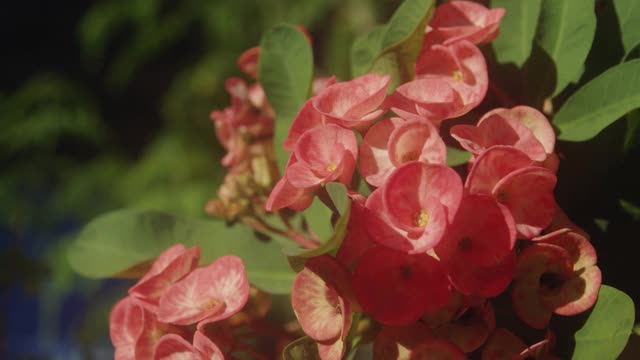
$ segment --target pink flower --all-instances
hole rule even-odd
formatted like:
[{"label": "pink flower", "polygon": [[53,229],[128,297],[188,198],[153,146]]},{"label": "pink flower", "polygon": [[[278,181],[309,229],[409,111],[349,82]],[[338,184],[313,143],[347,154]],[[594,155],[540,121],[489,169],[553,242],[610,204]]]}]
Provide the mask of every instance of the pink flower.
[{"label": "pink flower", "polygon": [[396,108],[410,113],[419,114],[438,126],[442,120],[454,117],[464,106],[464,102],[460,95],[450,84],[447,80],[435,77],[414,80],[400,85],[385,101],[382,105],[384,109]]},{"label": "pink flower", "polygon": [[224,356],[218,347],[205,335],[198,330],[194,335],[193,345],[183,338],[174,334],[169,334],[165,335],[161,338],[156,346],[153,359],[156,360],[172,360],[176,359],[185,360],[223,360]]},{"label": "pink flower", "polygon": [[114,360],[125,360],[150,359],[153,355],[155,345],[161,336],[167,333],[176,333],[181,334],[185,332],[171,325],[162,323],[157,320],[155,314],[147,310],[132,297],[125,297],[114,306],[111,312],[109,324],[111,341],[115,348]]},{"label": "pink flower", "polygon": [[415,322],[426,312],[444,305],[448,302],[450,295],[450,288],[446,273],[438,261],[425,253],[411,255],[381,246],[377,246],[366,251],[361,257],[356,266],[353,276],[353,284],[358,301],[364,311],[368,313],[379,322],[389,325],[403,325]]},{"label": "pink flower", "polygon": [[405,163],[416,160],[427,163],[442,164],[446,163],[446,147],[435,126],[426,119],[416,115],[397,110],[402,117],[387,118],[377,123],[369,129],[364,137],[360,150],[361,155],[359,165],[360,173],[370,185],[379,187],[394,170]]},{"label": "pink flower", "polygon": [[354,298],[350,282],[350,276],[346,269],[332,257],[325,255],[308,259],[304,269],[295,278],[292,291],[292,306],[302,328],[307,335],[318,342],[320,356],[324,360],[341,358],[345,349],[344,340],[351,325],[351,299]]},{"label": "pink flower", "polygon": [[506,206],[514,218],[519,237],[530,239],[536,236],[546,227],[550,224],[556,209],[556,205],[553,191],[557,180],[555,174],[550,170],[536,166],[530,166],[532,161],[526,154],[511,146],[493,146],[477,158],[467,178],[465,186],[471,193],[490,194],[500,203]]},{"label": "pink flower", "polygon": [[189,275],[166,290],[159,302],[158,319],[163,322],[181,325],[187,325],[206,320],[210,321],[226,319],[241,310],[248,300],[249,286],[245,269],[241,259],[232,255],[221,257],[208,266],[194,270]]},{"label": "pink flower", "polygon": [[352,131],[333,124],[329,124],[311,129],[304,132],[297,141],[294,153],[290,157],[285,170],[285,174],[275,186],[266,202],[266,211],[274,211],[286,207],[300,211],[306,209],[311,203],[315,194],[321,185],[331,182],[337,181],[349,186],[354,172],[357,155],[357,139]]},{"label": "pink flower", "polygon": [[463,191],[461,181],[457,173],[453,170],[443,165],[426,164],[418,162],[412,162],[404,165],[391,174],[383,186],[372,193],[367,200],[366,205],[369,221],[368,230],[372,240],[382,245],[412,254],[421,253],[434,247],[442,238],[448,225],[453,219],[459,206]]},{"label": "pink flower", "polygon": [[514,309],[521,319],[530,326],[540,329],[547,326],[552,313],[568,316],[578,314],[592,307],[596,300],[601,281],[601,273],[596,264],[597,260],[595,251],[586,238],[566,228],[533,240],[534,244],[526,248],[519,254],[514,283],[511,292]]},{"label": "pink flower", "polygon": [[329,124],[306,131],[297,141],[294,153],[297,161],[289,163],[285,171],[285,176],[291,185],[297,188],[308,188],[318,185],[337,181],[349,186],[355,167],[355,163],[358,153],[356,137],[352,131],[336,125]]},{"label": "pink flower", "polygon": [[444,263],[452,261],[459,261],[467,266],[489,266],[498,264],[507,256],[514,246],[516,238],[516,231],[513,218],[506,206],[500,204],[489,195],[479,194],[469,194],[463,198],[457,213],[444,239],[436,245],[435,251]]},{"label": "pink flower", "polygon": [[176,244],[159,255],[148,272],[129,290],[129,294],[138,300],[151,311],[157,311],[158,302],[161,296],[166,290],[171,285],[184,277],[197,267],[200,256],[200,252],[199,247],[195,246],[188,250],[181,244]]},{"label": "pink flower", "polygon": [[366,130],[384,111],[377,109],[385,98],[387,90],[391,77],[387,75],[367,74],[349,81],[337,83],[326,88],[317,95],[313,101],[313,105],[317,111],[326,116],[332,121],[348,128],[352,128],[361,131]]},{"label": "pink flower", "polygon": [[477,156],[490,147],[496,145],[507,145],[512,146],[524,152],[533,160],[539,162],[545,161],[547,157],[553,154],[555,142],[555,133],[546,117],[536,109],[526,106],[518,106],[511,109],[500,108],[490,111],[479,120],[476,126],[468,125],[456,125],[451,128],[451,135],[467,150]]},{"label": "pink flower", "polygon": [[437,7],[433,17],[429,23],[429,28],[426,33],[424,42],[425,46],[442,43],[446,45],[452,44],[464,40],[478,44],[491,42],[498,34],[500,22],[505,12],[503,8],[488,9],[482,5],[471,1],[450,1]]},{"label": "pink flower", "polygon": [[459,96],[462,101],[462,105],[446,117],[451,118],[461,116],[477,106],[485,97],[489,83],[486,63],[483,55],[477,47],[464,39],[448,46],[435,45],[422,51],[415,64],[416,79],[433,78],[444,80]]}]

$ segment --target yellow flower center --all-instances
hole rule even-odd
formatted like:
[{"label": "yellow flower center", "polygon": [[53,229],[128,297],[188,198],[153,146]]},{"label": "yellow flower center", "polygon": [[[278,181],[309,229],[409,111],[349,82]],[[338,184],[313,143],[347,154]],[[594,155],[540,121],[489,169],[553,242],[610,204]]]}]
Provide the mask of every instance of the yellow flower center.
[{"label": "yellow flower center", "polygon": [[463,81],[463,76],[462,72],[458,70],[454,70],[452,74],[452,78],[456,81]]},{"label": "yellow flower center", "polygon": [[333,163],[328,163],[326,167],[326,171],[333,171],[337,168],[337,164]]},{"label": "yellow flower center", "polygon": [[422,209],[414,215],[414,224],[419,227],[423,227],[427,225],[429,218],[429,216],[427,212],[423,209]]}]

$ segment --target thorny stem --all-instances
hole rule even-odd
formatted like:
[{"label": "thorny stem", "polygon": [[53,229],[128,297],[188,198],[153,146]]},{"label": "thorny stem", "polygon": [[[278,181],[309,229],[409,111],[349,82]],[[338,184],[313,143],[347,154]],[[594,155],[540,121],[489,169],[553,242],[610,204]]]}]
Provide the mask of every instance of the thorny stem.
[{"label": "thorny stem", "polygon": [[248,217],[243,217],[241,221],[255,230],[261,232],[270,232],[290,239],[295,242],[303,248],[312,249],[317,247],[321,244],[305,237],[305,236],[294,229],[293,228],[285,230],[277,228],[267,223],[260,217],[255,213],[252,218]]}]

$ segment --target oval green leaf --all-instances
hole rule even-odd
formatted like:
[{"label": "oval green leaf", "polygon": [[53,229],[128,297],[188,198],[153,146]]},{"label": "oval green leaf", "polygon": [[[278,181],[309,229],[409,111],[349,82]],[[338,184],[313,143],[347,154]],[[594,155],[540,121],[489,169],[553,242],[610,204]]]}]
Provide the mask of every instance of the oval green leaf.
[{"label": "oval green leaf", "polygon": [[265,92],[267,98],[275,113],[276,117],[274,140],[274,146],[279,167],[284,170],[289,154],[283,150],[282,146],[287,136],[291,124],[300,108],[310,94],[313,75],[313,53],[306,35],[294,26],[283,24],[272,28],[265,33],[260,44],[259,81]]},{"label": "oval green leaf", "polygon": [[290,292],[295,273],[290,270],[278,244],[271,242],[259,241],[247,226],[228,226],[222,221],[185,218],[164,212],[127,209],[108,213],[98,217],[85,226],[68,251],[68,259],[73,269],[80,274],[92,278],[103,278],[132,269],[137,265],[152,260],[169,247],[177,243],[181,243],[188,247],[196,245],[201,248],[201,264],[207,264],[221,256],[232,254],[242,257],[250,283],[270,293],[286,294]]},{"label": "oval green leaf", "polygon": [[613,0],[614,8],[618,18],[622,43],[626,53],[628,53],[633,49],[636,44],[640,43],[640,28],[638,25],[638,18],[640,18],[640,3],[636,0]]},{"label": "oval green leaf", "polygon": [[631,334],[635,318],[635,309],[633,301],[627,294],[604,284],[599,291],[598,299],[589,317],[582,327],[574,334],[575,346],[572,358],[578,360],[599,360],[616,359],[623,350]]},{"label": "oval green leaf", "polygon": [[[536,41],[547,53],[555,63],[556,71],[555,88],[553,92],[554,96],[564,89],[568,84],[578,78],[582,71],[581,67],[576,65],[583,64],[588,54],[595,35],[596,25],[596,19],[593,0],[543,0],[541,8],[539,23],[536,36]],[[551,72],[536,75],[544,76]]]},{"label": "oval green leaf", "polygon": [[558,139],[569,141],[584,141],[592,138],[609,125],[633,109],[640,107],[640,88],[638,84],[640,80],[640,59],[636,59],[611,68],[585,85],[573,94],[561,108],[554,118],[553,123],[560,131]]},{"label": "oval green leaf", "polygon": [[541,8],[541,0],[528,0],[524,1],[502,0],[491,0],[491,8],[505,8],[506,12],[500,24],[500,34],[492,43],[493,48],[497,59],[499,63],[513,63],[520,68],[527,60],[531,52],[533,42],[535,35]]},{"label": "oval green leaf", "polygon": [[414,65],[423,42],[425,28],[433,14],[435,7],[435,0],[406,0],[400,5],[387,24],[376,28],[366,35],[357,39],[352,48],[351,56],[353,76],[359,76],[371,72],[391,75],[392,79],[389,88],[389,92],[402,83],[414,79]]}]

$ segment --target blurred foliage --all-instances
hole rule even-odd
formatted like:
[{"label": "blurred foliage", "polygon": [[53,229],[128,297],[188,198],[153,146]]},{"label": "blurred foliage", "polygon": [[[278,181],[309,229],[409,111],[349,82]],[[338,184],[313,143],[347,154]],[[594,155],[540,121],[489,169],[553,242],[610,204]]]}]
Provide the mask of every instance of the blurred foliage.
[{"label": "blurred foliage", "polygon": [[[37,13],[33,20],[28,20],[35,10],[22,5],[15,5],[19,18],[15,19],[17,38],[12,39],[16,47],[3,67],[11,81],[0,83],[0,120],[4,129],[0,136],[0,229],[6,245],[0,251],[0,259],[19,276],[6,274],[1,278],[2,288],[17,285],[30,293],[47,292],[40,305],[40,341],[56,341],[61,325],[74,327],[77,340],[89,347],[105,335],[108,310],[118,297],[119,286],[109,288],[81,279],[71,271],[63,256],[76,226],[108,210],[124,207],[165,210],[184,215],[204,216],[203,205],[214,195],[225,174],[219,163],[223,151],[215,137],[208,113],[228,106],[229,98],[224,89],[224,80],[230,76],[243,76],[236,67],[236,59],[245,50],[258,44],[264,31],[280,21],[304,25],[313,37],[317,74],[334,74],[343,79],[349,78],[349,50],[353,38],[385,19],[401,1],[378,2],[370,0],[247,0],[225,1],[197,0],[100,0],[47,8],[47,15]],[[87,308],[74,319],[62,319],[61,313],[71,294],[80,297]],[[83,357],[92,357],[90,348],[80,350]],[[40,48],[45,56],[34,57],[33,48]]]}]

